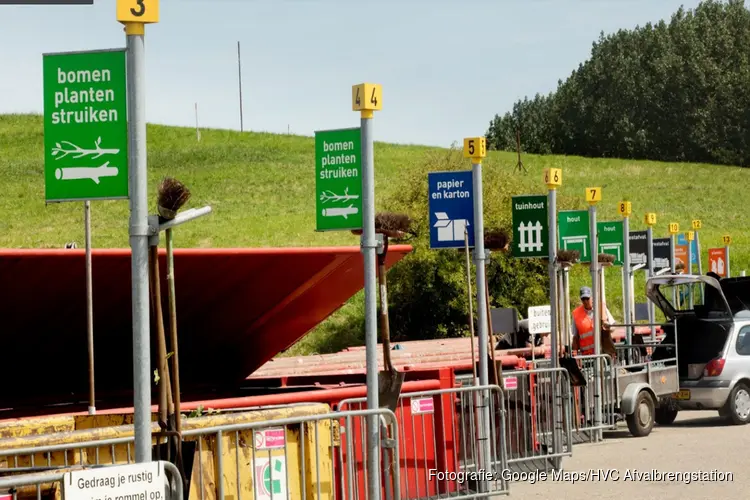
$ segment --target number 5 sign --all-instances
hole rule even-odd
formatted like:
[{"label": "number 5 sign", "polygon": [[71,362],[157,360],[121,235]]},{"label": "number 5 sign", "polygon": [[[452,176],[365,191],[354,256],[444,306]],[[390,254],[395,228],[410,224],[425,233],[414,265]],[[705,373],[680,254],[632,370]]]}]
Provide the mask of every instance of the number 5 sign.
[{"label": "number 5 sign", "polygon": [[477,137],[473,138],[464,138],[464,147],[463,151],[466,158],[482,158],[486,157],[486,139],[483,137]]},{"label": "number 5 sign", "polygon": [[159,0],[117,0],[116,10],[117,20],[122,23],[159,23]]}]

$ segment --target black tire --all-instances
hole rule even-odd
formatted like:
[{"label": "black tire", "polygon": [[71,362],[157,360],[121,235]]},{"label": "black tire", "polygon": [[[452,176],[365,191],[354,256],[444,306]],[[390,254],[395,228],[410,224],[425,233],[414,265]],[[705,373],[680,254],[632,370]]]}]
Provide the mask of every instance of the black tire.
[{"label": "black tire", "polygon": [[635,437],[644,437],[649,435],[654,425],[655,405],[654,401],[650,394],[647,390],[641,390],[636,400],[634,411],[632,414],[626,416],[626,420],[629,431]]},{"label": "black tire", "polygon": [[750,389],[745,382],[738,382],[729,395],[724,411],[720,412],[732,425],[746,425],[750,419]]},{"label": "black tire", "polygon": [[655,416],[655,420],[657,424],[666,426],[672,424],[676,418],[679,410],[663,406],[656,409]]}]

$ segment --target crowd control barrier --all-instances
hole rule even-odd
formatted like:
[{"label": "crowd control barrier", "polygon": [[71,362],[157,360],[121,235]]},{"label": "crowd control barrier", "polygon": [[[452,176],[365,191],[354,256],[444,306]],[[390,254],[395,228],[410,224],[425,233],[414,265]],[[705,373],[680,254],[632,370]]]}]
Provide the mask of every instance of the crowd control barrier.
[{"label": "crowd control barrier", "polygon": [[[375,414],[382,425],[381,435],[388,429],[398,436],[398,426],[394,413],[387,409],[365,410],[333,413],[327,405],[313,404],[272,410],[185,419],[183,425],[183,454],[188,444],[193,443],[194,452],[182,457],[186,463],[187,500],[211,500],[232,497],[238,500],[281,499],[322,499],[365,498],[366,479],[354,490],[357,481],[348,474],[360,474],[365,468],[364,442],[347,441],[346,436],[354,436],[357,426],[364,427],[366,418]],[[102,428],[17,439],[0,441],[0,474],[36,471],[55,468],[134,463],[132,425],[115,428]],[[388,484],[400,484],[400,469],[388,470],[389,460],[399,462],[398,447],[394,446],[388,455],[384,453],[382,470],[389,480],[383,482],[383,498],[401,500],[400,492]],[[276,418],[258,421],[258,415]],[[334,467],[340,459],[344,467]],[[26,442],[26,446],[11,446]]]},{"label": "crowd control barrier", "polygon": [[612,358],[608,354],[584,355],[574,356],[586,381],[586,385],[573,387],[573,422],[575,442],[598,442],[603,440],[603,430],[613,430],[616,426],[616,419],[618,400],[615,383],[615,373]]},{"label": "crowd control barrier", "polygon": [[[398,428],[389,429],[389,436],[394,450],[398,450],[388,470],[400,471],[400,480],[394,479],[395,490],[405,499],[478,498],[508,494],[508,477],[501,472],[508,471],[504,445],[505,416],[502,405],[503,391],[498,385],[460,387],[400,394],[395,413]],[[482,394],[488,394],[488,401],[490,420],[490,434],[485,440],[480,430],[478,405]],[[343,411],[366,407],[366,398],[353,398],[340,401],[338,409]],[[477,467],[477,459],[485,442],[491,468]],[[359,475],[348,474],[359,484],[363,478]],[[359,433],[364,433],[363,424],[352,429]]]}]

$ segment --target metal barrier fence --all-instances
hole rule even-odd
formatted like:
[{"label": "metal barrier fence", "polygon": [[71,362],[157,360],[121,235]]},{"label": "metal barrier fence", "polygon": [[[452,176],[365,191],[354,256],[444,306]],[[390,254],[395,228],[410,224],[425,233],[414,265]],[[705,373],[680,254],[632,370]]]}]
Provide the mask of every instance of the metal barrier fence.
[{"label": "metal barrier fence", "polygon": [[[53,491],[62,492],[65,472],[57,472],[50,470],[49,472],[31,473],[7,477],[0,477],[0,492],[8,491],[11,495],[13,500],[30,497],[32,495],[25,495],[25,490],[32,486],[35,490],[35,496],[38,500],[42,499],[43,491]],[[183,500],[183,483],[182,478],[176,466],[170,462],[160,461],[169,478],[166,500]],[[69,467],[68,470],[90,470],[94,468],[101,468],[112,467],[113,465],[90,467]],[[53,497],[59,497],[56,493]]]},{"label": "metal barrier fence", "polygon": [[[192,500],[223,499],[228,496],[236,500],[268,498],[274,499],[309,498],[322,499],[367,498],[365,441],[346,439],[357,434],[353,430],[358,424],[364,429],[366,417],[377,416],[381,424],[381,431],[390,430],[398,434],[398,427],[394,413],[387,409],[377,409],[307,415],[266,421],[250,422],[183,430],[183,451],[187,443],[194,442],[196,454],[187,477],[186,498]],[[133,436],[124,437],[83,442],[0,450],[0,459],[6,458],[6,468],[0,467],[0,472],[24,472],[32,470],[111,464],[134,463]],[[388,468],[390,459],[399,464],[399,447],[385,444],[390,453],[383,453],[382,471],[387,478],[381,489],[381,495],[386,499],[400,500],[400,490],[392,486],[400,483],[400,468]],[[51,476],[45,475],[45,481],[49,483]],[[356,481],[363,474],[365,481]]]},{"label": "metal barrier fence", "polygon": [[616,418],[618,402],[618,394],[616,393],[615,374],[612,358],[608,354],[586,355],[575,356],[587,385],[573,387],[573,399],[575,436],[577,442],[590,441],[597,442],[603,439],[602,431],[615,429],[616,425]]},{"label": "metal barrier fence", "polygon": [[505,450],[508,464],[511,470],[526,472],[533,472],[541,470],[559,469],[563,457],[572,455],[572,432],[570,378],[566,369],[557,367],[526,370],[516,370],[503,373],[504,397],[502,404],[507,414],[507,424]]},{"label": "metal barrier fence", "polygon": [[[476,498],[508,494],[508,469],[505,453],[505,418],[502,389],[496,385],[470,386],[400,394],[395,414],[399,425],[398,431],[389,430],[389,436],[394,439],[402,459],[393,461],[393,470],[401,470],[401,479],[398,490],[403,498],[414,499],[428,498],[432,499],[449,498],[453,499]],[[481,435],[480,414],[482,395],[489,393],[487,398],[491,422],[489,440]],[[360,408],[366,405],[366,398],[352,398],[339,402],[339,409]],[[487,470],[477,458],[482,456],[483,445],[487,449],[491,470]]]}]

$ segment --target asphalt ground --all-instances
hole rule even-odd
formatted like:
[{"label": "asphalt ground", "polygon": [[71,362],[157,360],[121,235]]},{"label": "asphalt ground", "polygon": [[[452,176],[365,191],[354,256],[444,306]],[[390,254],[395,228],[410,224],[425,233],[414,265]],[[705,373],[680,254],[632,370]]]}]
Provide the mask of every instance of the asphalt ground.
[{"label": "asphalt ground", "polygon": [[540,475],[535,483],[525,477],[510,484],[510,496],[527,499],[565,498],[560,495],[570,494],[567,498],[594,499],[675,500],[717,498],[750,498],[750,426],[735,426],[723,423],[715,411],[683,411],[672,425],[663,427],[656,424],[648,437],[636,438],[630,435],[624,422],[619,423],[617,430],[604,433],[604,442],[574,445],[572,457],[563,458],[562,476],[554,477],[549,471],[546,478]]}]

